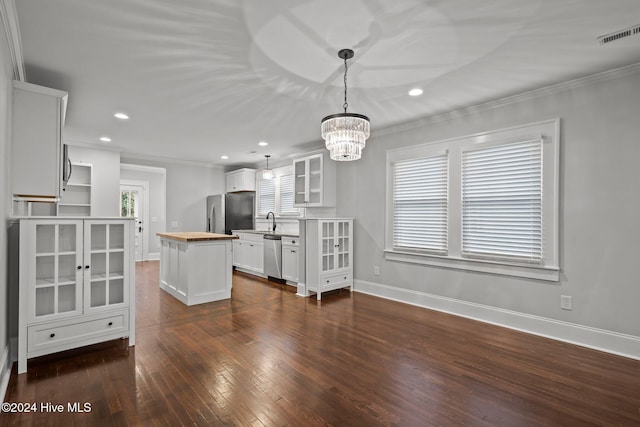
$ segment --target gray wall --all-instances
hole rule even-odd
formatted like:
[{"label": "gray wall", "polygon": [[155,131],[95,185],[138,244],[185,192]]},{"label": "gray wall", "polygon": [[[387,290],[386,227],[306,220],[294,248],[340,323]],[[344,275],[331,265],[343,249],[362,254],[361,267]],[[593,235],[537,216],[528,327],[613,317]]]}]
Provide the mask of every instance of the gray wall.
[{"label": "gray wall", "polygon": [[4,28],[0,24],[0,221],[2,225],[0,229],[0,365],[0,398],[4,392],[2,385],[8,377],[7,364],[11,359],[8,352],[9,342],[8,319],[8,299],[7,265],[8,259],[7,248],[8,244],[7,231],[7,220],[11,213],[12,205],[10,191],[10,150],[12,90],[13,69]]},{"label": "gray wall", "polygon": [[[123,153],[121,157],[121,163],[166,168],[166,230],[158,230],[171,232],[180,231],[206,231],[206,197],[209,195],[223,193],[225,189],[225,176],[222,168],[203,166],[192,164],[183,164],[133,158],[129,158]],[[176,227],[171,226],[174,222],[178,223]],[[150,239],[150,248],[152,239]]]},{"label": "gray wall", "polygon": [[72,161],[77,162],[88,163],[92,165],[92,199],[91,216],[120,216],[119,210],[120,206],[119,193],[120,153],[115,151],[100,150],[77,146],[69,146],[69,157]]},{"label": "gray wall", "polygon": [[[360,161],[338,164],[338,214],[355,218],[355,278],[360,281],[387,285],[390,292],[396,289],[411,290],[403,295],[424,293],[452,299],[636,336],[640,336],[640,290],[637,266],[640,260],[640,169],[637,165],[640,154],[640,66],[614,78],[593,79],[588,83],[535,92],[535,96],[515,98],[505,105],[495,103],[492,108],[467,109],[461,113],[416,122],[390,132],[373,133]],[[384,260],[386,150],[409,146],[550,119],[561,117],[560,202],[560,283],[546,282],[389,261]],[[573,311],[560,310],[560,295],[573,295]],[[373,275],[373,265],[380,266],[381,276]]]}]

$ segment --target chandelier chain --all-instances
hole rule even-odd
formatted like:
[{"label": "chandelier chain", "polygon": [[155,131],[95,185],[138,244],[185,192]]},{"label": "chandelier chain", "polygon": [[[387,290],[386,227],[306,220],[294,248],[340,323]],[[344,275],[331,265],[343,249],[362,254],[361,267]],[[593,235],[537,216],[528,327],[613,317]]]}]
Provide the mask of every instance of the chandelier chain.
[{"label": "chandelier chain", "polygon": [[348,105],[347,100],[347,69],[348,71],[347,59],[345,55],[344,62],[344,85],[345,89],[344,90],[344,102],[343,106],[345,114],[347,113],[347,109]]}]

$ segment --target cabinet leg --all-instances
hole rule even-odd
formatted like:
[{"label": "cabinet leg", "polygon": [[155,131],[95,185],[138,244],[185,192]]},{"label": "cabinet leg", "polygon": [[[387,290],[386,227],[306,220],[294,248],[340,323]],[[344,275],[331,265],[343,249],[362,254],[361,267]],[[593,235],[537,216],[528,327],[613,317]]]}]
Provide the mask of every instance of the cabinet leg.
[{"label": "cabinet leg", "polygon": [[321,299],[321,292],[317,292],[317,301],[320,301]]}]

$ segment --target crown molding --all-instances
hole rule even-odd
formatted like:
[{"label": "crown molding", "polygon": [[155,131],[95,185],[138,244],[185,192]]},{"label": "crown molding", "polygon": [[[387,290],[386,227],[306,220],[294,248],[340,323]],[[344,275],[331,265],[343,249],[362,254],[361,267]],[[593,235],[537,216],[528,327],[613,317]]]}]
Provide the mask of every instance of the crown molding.
[{"label": "crown molding", "polygon": [[168,158],[159,156],[155,156],[130,152],[121,151],[121,158],[129,159],[134,160],[143,160],[147,161],[188,166],[201,167],[215,169],[222,169],[223,167],[217,164],[178,159],[174,158]]},{"label": "crown molding", "polygon": [[12,62],[14,75],[14,80],[22,81],[26,81],[24,63],[18,18],[14,0],[0,0],[0,14],[2,18],[2,23],[6,34],[7,42]]},{"label": "crown molding", "polygon": [[449,111],[427,116],[414,120],[376,130],[375,137],[398,133],[422,127],[426,125],[439,123],[470,115],[529,100],[543,96],[547,96],[574,89],[594,84],[599,82],[608,81],[635,74],[640,72],[640,62],[637,63],[555,84],[539,88],[513,95],[478,104],[472,105]]}]

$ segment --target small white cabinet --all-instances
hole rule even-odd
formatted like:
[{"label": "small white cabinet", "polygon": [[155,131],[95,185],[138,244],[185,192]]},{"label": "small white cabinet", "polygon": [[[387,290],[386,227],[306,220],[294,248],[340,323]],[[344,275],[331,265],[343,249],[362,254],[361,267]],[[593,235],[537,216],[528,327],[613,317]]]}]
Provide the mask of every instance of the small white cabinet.
[{"label": "small white cabinet", "polygon": [[299,238],[284,236],[282,239],[282,278],[290,282],[298,282],[299,245]]},{"label": "small white cabinet", "polygon": [[256,177],[256,170],[254,169],[243,168],[241,169],[226,173],[226,192],[251,191],[256,191],[256,185],[255,181]]},{"label": "small white cabinet", "polygon": [[240,238],[233,241],[233,266],[251,273],[262,275],[264,274],[264,248],[263,235],[261,234],[245,233],[234,233]]},{"label": "small white cabinet", "polygon": [[294,205],[298,207],[330,207],[335,206],[336,193],[335,164],[333,161],[328,161],[324,158],[324,154],[316,154],[302,158],[293,161],[294,177]]},{"label": "small white cabinet", "polygon": [[309,296],[311,292],[315,293],[320,301],[322,292],[348,287],[352,290],[353,286],[353,220],[345,218],[327,218],[325,219],[309,219],[301,220],[300,230],[301,234],[301,247],[303,244],[305,255],[301,264],[300,281],[298,285],[298,293],[305,296]]},{"label": "small white cabinet", "polygon": [[13,90],[12,128],[13,132],[11,152],[11,172],[12,194],[23,199],[51,199],[55,202],[61,196],[63,176],[63,165],[62,134],[67,97],[68,93],[23,82],[14,81]]},{"label": "small white cabinet", "polygon": [[84,163],[72,163],[70,179],[67,183],[66,187],[63,191],[61,199],[57,204],[57,216],[91,216],[92,192],[92,165]]},{"label": "small white cabinet", "polygon": [[126,219],[101,219],[89,220],[77,219],[36,218],[19,220],[19,289],[18,374],[27,371],[27,359],[38,356],[122,337],[129,337],[129,345],[135,345],[135,310],[134,261],[132,256],[133,234],[133,221]]}]

